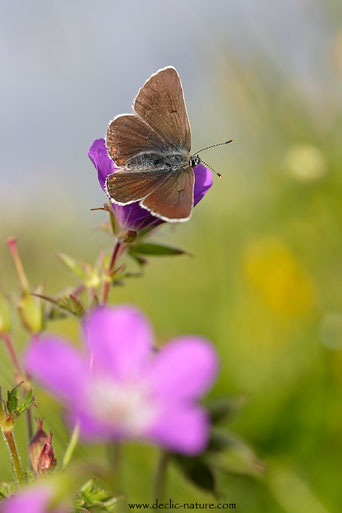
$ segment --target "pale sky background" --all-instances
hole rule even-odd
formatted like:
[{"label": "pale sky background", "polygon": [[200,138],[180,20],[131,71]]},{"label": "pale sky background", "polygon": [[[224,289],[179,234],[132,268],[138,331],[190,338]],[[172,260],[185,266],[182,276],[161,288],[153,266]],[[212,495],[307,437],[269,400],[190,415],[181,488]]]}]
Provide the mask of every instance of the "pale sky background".
[{"label": "pale sky background", "polygon": [[257,47],[282,67],[313,94],[321,81],[330,82],[324,74],[324,53],[329,41],[334,16],[327,18],[319,0],[290,0],[286,2],[266,0],[174,0],[144,0],[60,1],[32,0],[26,2],[13,0],[0,2],[1,124],[0,211],[11,205],[29,206],[43,211],[52,199],[67,203],[80,202],[95,206],[104,199],[95,181],[95,173],[86,153],[93,139],[103,136],[109,120],[119,113],[128,112],[135,94],[150,74],[167,65],[175,65],[182,79],[193,132],[194,149],[234,135],[234,121],[221,116],[215,82],[219,64],[227,48],[242,61]]}]

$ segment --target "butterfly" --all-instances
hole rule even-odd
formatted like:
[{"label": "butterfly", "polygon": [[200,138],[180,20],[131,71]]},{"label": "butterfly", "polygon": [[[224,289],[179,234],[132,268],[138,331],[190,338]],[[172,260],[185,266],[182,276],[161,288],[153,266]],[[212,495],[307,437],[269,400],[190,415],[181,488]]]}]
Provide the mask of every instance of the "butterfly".
[{"label": "butterfly", "polygon": [[133,113],[118,115],[110,122],[106,136],[106,145],[108,153],[118,169],[106,178],[106,191],[112,202],[121,205],[125,205],[136,202],[162,220],[170,222],[187,221],[191,216],[194,200],[194,187],[195,177],[193,168],[202,161],[197,155],[190,156],[191,144],[191,131],[180,77],[174,67],[167,67],[159,70],[149,78],[138,92],[133,104]]}]

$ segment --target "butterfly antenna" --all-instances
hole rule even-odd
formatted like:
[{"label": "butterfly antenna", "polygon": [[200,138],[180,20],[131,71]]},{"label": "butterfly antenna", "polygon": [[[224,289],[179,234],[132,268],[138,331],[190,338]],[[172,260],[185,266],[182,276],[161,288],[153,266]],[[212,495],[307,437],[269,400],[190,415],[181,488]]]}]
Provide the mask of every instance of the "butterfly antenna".
[{"label": "butterfly antenna", "polygon": [[218,172],[215,170],[209,165],[201,159],[201,162],[213,172],[220,178],[222,178],[222,175]]},{"label": "butterfly antenna", "polygon": [[193,155],[196,155],[201,152],[212,148],[228,144],[234,141],[231,139],[224,142],[212,145],[201,149],[194,153]]}]

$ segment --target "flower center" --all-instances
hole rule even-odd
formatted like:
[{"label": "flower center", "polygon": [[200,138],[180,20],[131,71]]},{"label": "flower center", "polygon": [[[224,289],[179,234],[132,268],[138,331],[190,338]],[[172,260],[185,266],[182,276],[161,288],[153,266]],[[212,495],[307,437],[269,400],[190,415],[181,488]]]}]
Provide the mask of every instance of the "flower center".
[{"label": "flower center", "polygon": [[143,435],[145,430],[157,416],[158,409],[150,394],[146,385],[140,382],[116,382],[110,379],[99,378],[93,381],[91,389],[91,397],[90,399],[92,411],[98,419],[103,421],[112,426],[124,435],[133,437]]}]

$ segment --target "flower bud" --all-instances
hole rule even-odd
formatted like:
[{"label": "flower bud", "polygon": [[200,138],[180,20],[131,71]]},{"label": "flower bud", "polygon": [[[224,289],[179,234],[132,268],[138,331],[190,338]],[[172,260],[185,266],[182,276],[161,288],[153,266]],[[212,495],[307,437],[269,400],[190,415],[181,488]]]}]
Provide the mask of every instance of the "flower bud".
[{"label": "flower bud", "polygon": [[128,230],[124,236],[123,240],[125,243],[129,243],[134,242],[137,237],[138,233],[137,232],[133,230]]},{"label": "flower bud", "polygon": [[42,427],[43,421],[39,420],[37,432],[32,439],[29,446],[29,455],[32,466],[36,474],[40,474],[49,470],[55,466],[56,462],[52,445],[52,435],[51,431],[48,437]]},{"label": "flower bud", "polygon": [[0,430],[5,434],[13,431],[14,427],[15,420],[13,415],[4,410],[0,402]]},{"label": "flower bud", "polygon": [[42,303],[40,299],[33,297],[29,292],[24,292],[19,300],[18,305],[18,309],[22,323],[29,332],[33,333],[37,333],[43,329],[44,325],[44,319]]},{"label": "flower bud", "polygon": [[99,275],[94,267],[86,262],[78,261],[66,254],[58,252],[57,256],[62,263],[74,274],[81,279],[87,288],[97,288],[100,284],[100,279]]},{"label": "flower bud", "polygon": [[[17,246],[17,240],[11,236],[7,241],[16,269],[19,281],[21,291],[21,295],[17,305],[21,320],[25,328],[32,333],[37,333],[43,329],[44,321],[43,309],[41,301],[37,298],[32,297],[30,293],[29,284],[20,257]],[[38,291],[41,292],[41,286]]]}]

